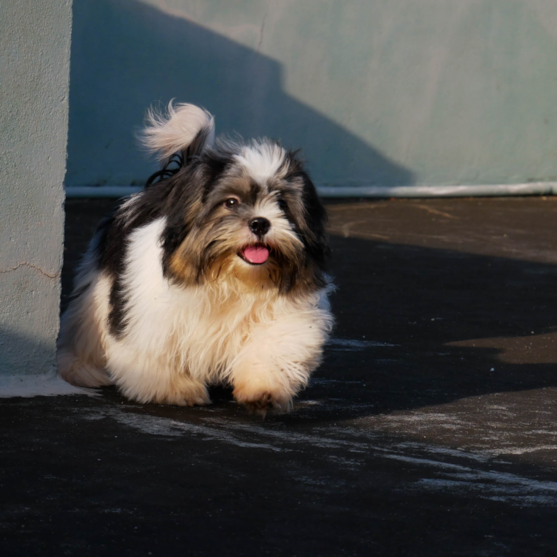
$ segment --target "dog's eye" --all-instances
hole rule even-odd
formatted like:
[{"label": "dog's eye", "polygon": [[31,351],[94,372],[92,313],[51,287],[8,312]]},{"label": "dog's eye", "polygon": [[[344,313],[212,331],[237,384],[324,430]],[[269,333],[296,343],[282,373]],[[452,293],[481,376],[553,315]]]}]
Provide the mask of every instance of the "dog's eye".
[{"label": "dog's eye", "polygon": [[239,200],[236,198],[230,197],[232,198],[228,198],[224,203],[224,205],[228,208],[233,208],[238,206],[239,204]]},{"label": "dog's eye", "polygon": [[288,206],[285,200],[281,199],[278,200],[278,205],[281,210],[285,211],[288,207]]}]

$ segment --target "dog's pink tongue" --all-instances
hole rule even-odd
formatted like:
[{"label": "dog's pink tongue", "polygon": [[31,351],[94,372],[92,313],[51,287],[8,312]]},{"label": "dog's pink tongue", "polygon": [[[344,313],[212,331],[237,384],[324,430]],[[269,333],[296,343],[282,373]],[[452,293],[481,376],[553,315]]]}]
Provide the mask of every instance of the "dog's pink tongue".
[{"label": "dog's pink tongue", "polygon": [[253,264],[261,264],[268,260],[269,254],[269,249],[263,246],[249,246],[244,249],[243,254],[247,261]]}]

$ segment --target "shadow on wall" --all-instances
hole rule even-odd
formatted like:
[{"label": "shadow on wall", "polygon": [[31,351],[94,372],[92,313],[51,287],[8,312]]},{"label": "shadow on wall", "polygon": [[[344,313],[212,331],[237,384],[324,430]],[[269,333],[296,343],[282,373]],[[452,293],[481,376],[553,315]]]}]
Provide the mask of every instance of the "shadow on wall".
[{"label": "shadow on wall", "polygon": [[411,185],[414,181],[412,172],[394,163],[338,124],[286,94],[282,89],[283,69],[280,63],[184,19],[171,16],[135,0],[82,0],[74,3],[70,90],[70,110],[68,160],[66,184],[70,186],[142,184],[154,168],[139,151],[133,133],[141,126],[146,108],[154,102],[167,103],[171,98],[204,106],[216,116],[218,133],[238,132],[245,137],[269,136],[280,140],[287,147],[303,149],[315,181],[321,185]]},{"label": "shadow on wall", "polygon": [[[55,350],[52,344],[19,332],[4,328],[0,328],[0,378],[23,378],[27,375],[31,376],[44,375],[42,376],[54,375],[56,369],[55,354]],[[25,363],[24,367],[21,365],[23,360]],[[13,370],[19,370],[16,375]]]}]

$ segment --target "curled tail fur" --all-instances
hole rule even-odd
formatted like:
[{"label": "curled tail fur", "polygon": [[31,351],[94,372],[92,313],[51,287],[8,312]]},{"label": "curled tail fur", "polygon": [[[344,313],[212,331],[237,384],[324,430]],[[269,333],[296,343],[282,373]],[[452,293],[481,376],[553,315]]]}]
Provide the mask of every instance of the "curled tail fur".
[{"label": "curled tail fur", "polygon": [[174,107],[171,100],[165,113],[161,113],[152,108],[147,111],[146,125],[139,138],[147,151],[156,155],[160,162],[164,164],[169,161],[173,154],[181,152],[185,160],[192,156],[201,154],[204,149],[213,145],[215,136],[215,126],[213,116],[204,109],[191,104],[179,104]]}]

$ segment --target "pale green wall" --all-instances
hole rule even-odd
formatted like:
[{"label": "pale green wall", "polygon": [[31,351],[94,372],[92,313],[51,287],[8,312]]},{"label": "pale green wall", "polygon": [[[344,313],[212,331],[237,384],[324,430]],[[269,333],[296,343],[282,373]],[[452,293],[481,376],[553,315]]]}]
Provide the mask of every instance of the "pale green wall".
[{"label": "pale green wall", "polygon": [[[58,332],[58,322],[63,234],[64,177],[66,160],[70,36],[71,30],[71,0],[1,0],[0,9],[0,138],[0,375],[53,373],[55,364],[55,343]],[[0,396],[6,383],[0,381]]]},{"label": "pale green wall", "polygon": [[74,30],[72,50],[68,185],[125,184],[142,181],[152,168],[138,154],[132,133],[141,123],[145,108],[154,101],[167,102],[170,98],[202,104],[215,114],[219,132],[236,130],[246,136],[268,135],[282,139],[286,145],[303,148],[319,185],[494,184],[557,180],[557,1],[548,0],[222,0],[77,0],[74,7]]}]

